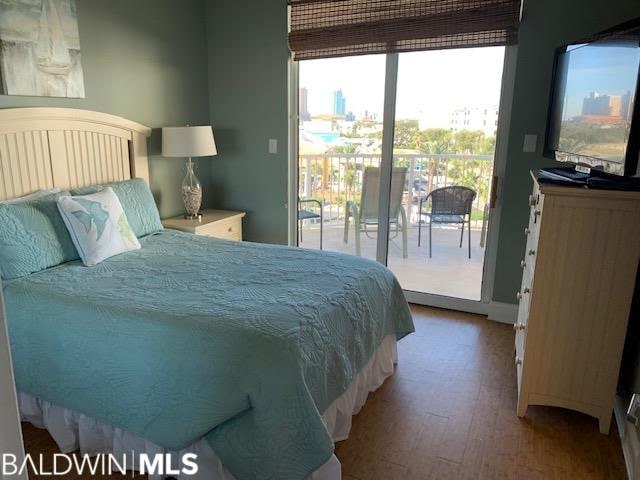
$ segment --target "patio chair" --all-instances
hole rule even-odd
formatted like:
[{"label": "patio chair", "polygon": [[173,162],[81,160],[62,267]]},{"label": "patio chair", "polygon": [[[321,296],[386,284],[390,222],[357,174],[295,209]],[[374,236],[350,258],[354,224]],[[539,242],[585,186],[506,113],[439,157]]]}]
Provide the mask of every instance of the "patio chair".
[{"label": "patio chair", "polygon": [[[350,217],[354,218],[354,227],[356,255],[361,256],[361,232],[371,238],[368,233],[377,231],[378,219],[378,209],[380,181],[380,169],[376,167],[366,167],[364,172],[360,203],[358,207],[355,201],[347,201],[345,212],[344,242],[348,244]],[[408,225],[406,213],[402,203],[408,169],[404,167],[397,167],[392,169],[392,178],[389,221],[391,226],[395,226],[395,232],[394,239],[402,230],[402,242],[403,258],[407,258],[407,229]],[[370,228],[376,225],[376,231]]]},{"label": "patio chair", "polygon": [[[321,251],[323,248],[323,225],[324,221],[323,214],[323,202],[316,199],[298,199],[298,211],[297,216],[299,225],[298,228],[299,242],[303,242],[303,226],[305,220],[314,219],[320,219],[320,236],[319,247]],[[319,209],[319,213],[309,210],[300,208],[302,204],[308,204],[310,203],[314,203],[318,205]]]},{"label": "patio chair", "polygon": [[[468,258],[471,258],[470,220],[472,208],[472,204],[477,194],[475,191],[469,188],[460,186],[450,186],[436,189],[431,192],[427,196],[420,199],[419,206],[419,225],[418,246],[420,246],[421,240],[421,234],[422,216],[425,215],[429,218],[429,257],[432,258],[432,224],[461,224],[460,249],[462,246],[465,222],[468,226]],[[423,204],[427,203],[431,199],[431,210],[428,212],[423,212]]]}]

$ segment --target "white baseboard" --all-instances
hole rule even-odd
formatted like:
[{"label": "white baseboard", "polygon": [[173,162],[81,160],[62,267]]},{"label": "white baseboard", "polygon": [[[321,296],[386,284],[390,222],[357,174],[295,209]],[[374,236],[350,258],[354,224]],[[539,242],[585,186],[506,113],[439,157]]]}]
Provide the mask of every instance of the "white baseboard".
[{"label": "white baseboard", "polygon": [[405,290],[404,292],[406,300],[410,303],[438,308],[448,309],[458,311],[486,315],[486,306],[488,305],[478,301],[444,296],[419,292]]},{"label": "white baseboard", "polygon": [[492,301],[488,303],[465,299],[449,297],[404,290],[405,297],[409,303],[434,307],[438,308],[442,308],[483,315],[487,315],[488,319],[499,323],[514,324],[517,318],[518,306],[519,305]]},{"label": "white baseboard", "polygon": [[630,480],[636,480],[640,478],[640,436],[635,426],[626,419],[626,407],[621,397],[616,396],[614,406],[614,413],[620,436],[628,477]]},{"label": "white baseboard", "polygon": [[518,306],[517,304],[512,304],[492,301],[487,306],[487,313],[488,319],[501,323],[514,324],[517,318]]}]

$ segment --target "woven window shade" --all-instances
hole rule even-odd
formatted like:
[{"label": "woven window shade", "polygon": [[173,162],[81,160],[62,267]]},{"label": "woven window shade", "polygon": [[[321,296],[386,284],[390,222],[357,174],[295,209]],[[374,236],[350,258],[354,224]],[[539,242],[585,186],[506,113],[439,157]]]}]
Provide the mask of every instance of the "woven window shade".
[{"label": "woven window shade", "polygon": [[402,52],[437,49],[507,45],[516,43],[521,0],[287,0],[290,7],[290,23],[289,44],[296,60],[368,54]]}]

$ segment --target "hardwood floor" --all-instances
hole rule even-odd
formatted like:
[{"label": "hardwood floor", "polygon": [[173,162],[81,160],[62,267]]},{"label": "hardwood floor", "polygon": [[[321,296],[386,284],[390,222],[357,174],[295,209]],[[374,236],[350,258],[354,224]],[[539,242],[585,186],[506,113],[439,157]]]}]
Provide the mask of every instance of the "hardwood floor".
[{"label": "hardwood floor", "polygon": [[[600,435],[596,420],[581,414],[553,408],[530,407],[525,420],[516,417],[516,382],[513,361],[513,330],[510,326],[491,322],[480,316],[423,307],[412,306],[417,332],[398,343],[399,363],[396,373],[377,391],[371,394],[362,411],[355,417],[350,438],[336,445],[336,454],[342,463],[344,480],[468,480],[537,479],[566,480],[625,479],[626,475],[619,438],[614,425],[609,436]],[[54,453],[57,447],[46,432],[24,424],[25,445],[30,453]]]},{"label": "hardwood floor", "polygon": [[377,391],[371,394],[362,411],[355,418],[349,439],[336,445],[336,454],[343,465],[343,478],[363,480],[452,480],[543,479],[560,480],[625,479],[626,474],[619,437],[614,425],[608,437],[599,433],[597,420],[581,414],[555,408],[530,407],[524,420],[516,416],[516,380],[513,359],[514,332],[511,326],[488,321],[485,317],[424,307],[412,306],[417,331],[398,343],[399,363],[395,374]]},{"label": "hardwood floor", "polygon": [[[43,464],[46,471],[52,471],[53,467],[53,455],[59,451],[54,441],[46,430],[39,429],[26,422],[22,422],[22,428],[23,436],[26,452],[37,458],[38,455],[42,455],[44,460]],[[87,474],[81,476],[73,471],[65,475],[54,476],[48,475],[35,475],[30,469],[29,474],[29,480],[61,479],[68,480],[88,480],[95,478],[118,480],[132,479],[131,475],[121,475],[117,474],[111,475],[92,476]],[[138,475],[136,472],[135,479],[143,480],[147,479],[147,475]],[[66,464],[62,464],[60,468],[64,469]]]}]

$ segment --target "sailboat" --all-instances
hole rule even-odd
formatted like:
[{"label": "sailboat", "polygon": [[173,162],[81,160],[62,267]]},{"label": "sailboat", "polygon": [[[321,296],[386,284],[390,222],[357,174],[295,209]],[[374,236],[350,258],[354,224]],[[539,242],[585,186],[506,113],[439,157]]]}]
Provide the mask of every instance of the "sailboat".
[{"label": "sailboat", "polygon": [[36,49],[36,62],[39,69],[47,73],[58,75],[64,75],[68,73],[72,66],[72,61],[68,47],[65,41],[63,29],[54,0],[43,0],[39,26],[38,42]]}]

